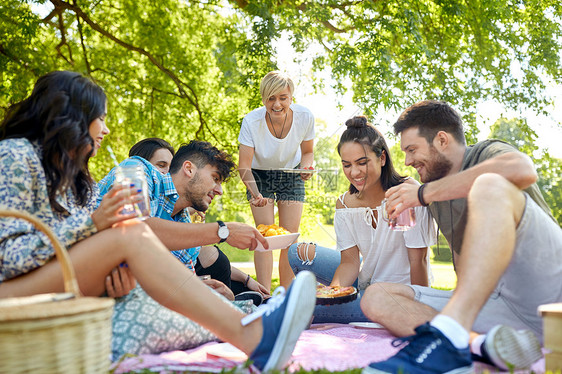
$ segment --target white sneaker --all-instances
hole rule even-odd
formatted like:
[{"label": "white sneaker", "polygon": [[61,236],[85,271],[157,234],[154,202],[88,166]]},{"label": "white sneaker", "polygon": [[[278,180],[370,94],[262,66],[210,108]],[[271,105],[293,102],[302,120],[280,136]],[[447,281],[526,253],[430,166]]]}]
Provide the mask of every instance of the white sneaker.
[{"label": "white sneaker", "polygon": [[487,355],[490,360],[495,366],[504,370],[523,369],[528,369],[531,365],[542,357],[541,345],[535,335],[530,330],[516,330],[511,327],[503,325],[497,325],[488,332],[482,345],[483,351],[483,356]]}]

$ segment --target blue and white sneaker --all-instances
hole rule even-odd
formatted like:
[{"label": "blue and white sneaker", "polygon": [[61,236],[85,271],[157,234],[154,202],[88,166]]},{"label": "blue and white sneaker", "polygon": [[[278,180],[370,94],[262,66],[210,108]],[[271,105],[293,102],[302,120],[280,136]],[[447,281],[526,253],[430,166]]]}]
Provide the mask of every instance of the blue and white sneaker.
[{"label": "blue and white sneaker", "polygon": [[392,344],[398,346],[406,342],[409,343],[394,356],[385,361],[372,363],[361,372],[364,374],[393,373],[410,374],[461,374],[474,372],[469,348],[463,349],[458,349],[437,329],[427,323],[419,326],[415,329],[416,335],[395,339]]},{"label": "blue and white sneaker", "polygon": [[483,361],[504,370],[511,370],[528,369],[535,362],[543,357],[540,343],[534,334],[528,330],[516,330],[511,327],[503,325],[497,325],[490,330],[486,335],[484,342],[481,347]]},{"label": "blue and white sneaker", "polygon": [[265,304],[260,305],[254,313],[248,315],[242,319],[242,324],[246,325],[262,316],[263,334],[262,339],[249,358],[257,368],[263,371],[280,370],[284,367],[291,355],[301,333],[310,323],[316,302],[316,279],[313,273],[306,271],[299,272],[286,293],[283,287],[278,287],[272,298]]}]

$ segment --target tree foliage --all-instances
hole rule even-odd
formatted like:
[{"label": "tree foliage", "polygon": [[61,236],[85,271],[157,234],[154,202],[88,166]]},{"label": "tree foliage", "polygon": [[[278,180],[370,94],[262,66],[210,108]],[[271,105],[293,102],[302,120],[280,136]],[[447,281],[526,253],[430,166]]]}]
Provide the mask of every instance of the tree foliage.
[{"label": "tree foliage", "polygon": [[347,179],[343,174],[341,166],[341,160],[337,151],[337,145],[340,137],[336,134],[329,134],[326,125],[323,121],[316,121],[315,158],[315,168],[318,172],[314,174],[310,180],[306,182],[306,202],[303,217],[303,222],[308,224],[312,227],[317,225],[318,221],[328,224],[333,224],[334,212],[337,198],[349,188],[349,183]]},{"label": "tree foliage", "polygon": [[517,118],[508,119],[501,117],[491,126],[489,138],[500,139],[510,143],[520,151],[532,157],[539,147],[534,144],[537,138],[536,132],[530,128],[526,120]]},{"label": "tree foliage", "polygon": [[[263,30],[259,25],[221,6],[220,1],[147,0],[35,0],[11,0],[0,3],[0,105],[3,109],[27,96],[39,76],[53,70],[72,70],[86,74],[103,87],[108,97],[108,121],[111,133],[104,142],[111,145],[119,159],[125,159],[132,144],[143,138],[152,136],[163,137],[175,146],[195,138],[209,141],[233,154],[237,154],[236,140],[241,119],[245,114],[259,105],[258,83],[265,73],[275,68],[267,41],[270,30]],[[103,177],[113,165],[107,152],[103,148],[90,163],[95,179]],[[227,210],[224,219],[234,218],[235,212]],[[234,182],[233,194],[239,193],[242,188]],[[224,204],[234,204],[229,198]]]},{"label": "tree foliage", "polygon": [[390,108],[400,110],[416,101],[429,98],[448,101],[465,113],[465,119],[473,128],[468,135],[475,134],[475,104],[482,99],[495,99],[511,108],[516,108],[522,105],[538,110],[544,108],[549,98],[544,96],[545,77],[559,81],[561,74],[560,47],[562,4],[557,0],[475,0],[471,1],[457,0],[391,0],[387,1],[359,0],[342,1],[338,0],[236,0],[235,4],[245,12],[261,22],[267,22],[272,32],[289,31],[295,49],[302,52],[312,41],[321,44],[325,52],[314,57],[314,67],[318,70],[329,68],[340,92],[346,89],[344,82],[351,80],[355,101],[369,113]]},{"label": "tree foliage", "polygon": [[[110,127],[113,133],[108,139],[120,158],[125,157],[129,147],[141,138],[149,136],[162,136],[175,145],[193,138],[208,140],[232,152],[237,151],[232,142],[237,136],[237,125],[244,114],[250,110],[249,105],[256,96],[256,83],[271,66],[271,52],[257,51],[247,53],[256,40],[244,31],[245,21],[233,13],[223,13],[217,2],[187,2],[174,0],[148,1],[125,0],[103,1],[80,0],[76,1],[51,0],[42,5],[32,2],[34,10],[27,1],[11,1],[1,4],[0,65],[2,89],[0,93],[0,105],[5,108],[10,104],[26,96],[38,76],[55,69],[69,69],[89,75],[105,89],[108,96]],[[99,177],[108,171],[109,159],[103,152],[93,172]],[[38,9],[49,12],[42,19],[38,15]]]},{"label": "tree foliage", "polygon": [[[475,102],[492,97],[512,108],[524,105],[540,111],[548,101],[543,92],[546,80],[561,77],[560,54],[562,5],[556,0],[508,1],[484,0],[348,1],[324,0],[299,1],[291,0],[158,0],[9,0],[0,2],[0,108],[4,109],[27,96],[38,76],[56,69],[74,70],[88,75],[104,88],[108,96],[109,125],[112,132],[107,139],[120,160],[125,158],[131,145],[144,137],[160,136],[176,146],[193,138],[207,140],[236,155],[237,137],[242,116],[261,104],[258,89],[259,82],[265,73],[276,68],[274,45],[282,33],[287,32],[297,52],[304,51],[312,42],[324,46],[324,53],[314,56],[313,66],[316,71],[329,69],[336,89],[343,93],[347,81],[351,82],[355,100],[367,114],[386,109],[401,109],[417,100],[431,98],[447,100],[466,114],[465,120],[474,125]],[[226,218],[248,219],[249,210],[239,178],[226,185],[230,193],[220,201]],[[100,179],[113,164],[103,148],[93,162],[93,175]],[[329,155],[317,158],[318,165],[333,161],[329,168],[340,167]],[[319,203],[309,209],[317,212],[327,209]],[[325,82],[316,81],[318,88]]]},{"label": "tree foliage", "polygon": [[537,137],[536,133],[530,128],[524,119],[512,118],[514,119],[499,118],[491,128],[491,132],[489,138],[501,139],[511,144],[520,151],[528,155],[532,159],[535,164],[539,178],[537,182],[547,203],[550,207],[554,216],[561,225],[562,223],[562,160],[551,156],[547,149],[539,153],[535,141]]}]

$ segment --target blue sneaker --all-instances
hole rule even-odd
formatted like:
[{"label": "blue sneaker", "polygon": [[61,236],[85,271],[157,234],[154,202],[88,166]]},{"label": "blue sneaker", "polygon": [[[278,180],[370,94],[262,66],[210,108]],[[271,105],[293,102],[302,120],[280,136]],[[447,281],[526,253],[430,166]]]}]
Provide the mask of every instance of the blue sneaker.
[{"label": "blue sneaker", "polygon": [[260,305],[254,313],[248,315],[242,319],[242,324],[245,325],[262,316],[263,334],[261,341],[249,358],[257,368],[263,371],[280,370],[284,367],[291,355],[301,333],[310,323],[316,302],[316,279],[313,273],[307,271],[299,272],[286,293],[283,287],[278,287],[272,298],[265,304]]},{"label": "blue sneaker", "polygon": [[415,329],[416,335],[395,339],[392,344],[398,346],[407,342],[409,343],[394,356],[385,361],[372,363],[361,372],[365,374],[389,373],[414,374],[428,374],[432,373],[447,374],[473,373],[473,367],[469,348],[463,349],[458,349],[437,329],[428,323],[419,326]]}]

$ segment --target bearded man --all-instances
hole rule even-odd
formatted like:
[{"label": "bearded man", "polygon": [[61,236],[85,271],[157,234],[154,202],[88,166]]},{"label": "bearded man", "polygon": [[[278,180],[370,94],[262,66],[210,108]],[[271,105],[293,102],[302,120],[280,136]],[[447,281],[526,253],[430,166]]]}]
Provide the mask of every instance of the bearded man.
[{"label": "bearded man", "polygon": [[416,206],[428,206],[452,250],[458,285],[454,291],[435,290],[427,287],[380,283],[371,285],[364,294],[361,305],[366,316],[383,325],[407,345],[394,356],[383,362],[371,363],[363,373],[472,373],[474,358],[504,369],[525,369],[542,356],[539,340],[543,339],[542,322],[537,313],[538,305],[562,301],[562,230],[553,217],[536,184],[537,176],[534,165],[528,157],[508,144],[497,140],[487,140],[467,147],[461,117],[446,103],[438,101],[421,101],[405,110],[394,125],[394,131],[401,136],[401,149],[406,153],[405,164],[416,168],[423,183],[420,187],[405,183],[387,190],[389,218],[394,218],[404,210]]},{"label": "bearded man", "polygon": [[[230,300],[234,300],[234,296],[230,288],[231,279],[239,282],[249,289],[265,296],[270,292],[248,275],[230,265],[227,257],[217,248],[209,244],[226,242],[232,246],[242,249],[254,249],[260,241],[267,249],[267,242],[255,227],[240,222],[191,223],[188,207],[200,212],[206,212],[214,198],[223,194],[222,183],[229,177],[236,166],[229,155],[207,142],[195,140],[181,146],[172,158],[169,173],[163,174],[153,165],[142,157],[134,156],[123,161],[119,166],[140,166],[144,171],[148,184],[148,193],[151,209],[151,216],[145,221],[171,252],[192,271],[216,267],[213,278],[202,281]],[[108,296],[117,297],[125,295],[136,285],[124,266],[114,270],[106,282]],[[100,191],[98,203],[114,184],[116,168],[113,168],[98,184]]]}]

